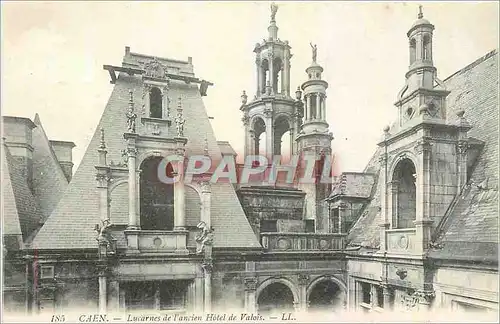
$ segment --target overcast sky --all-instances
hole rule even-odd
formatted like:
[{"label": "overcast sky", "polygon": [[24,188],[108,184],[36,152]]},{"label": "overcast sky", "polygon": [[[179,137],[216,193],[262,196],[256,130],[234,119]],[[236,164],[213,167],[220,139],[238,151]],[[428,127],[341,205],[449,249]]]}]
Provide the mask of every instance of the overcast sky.
[{"label": "overcast sky", "polygon": [[[251,98],[255,92],[254,44],[266,37],[270,14],[269,2],[69,2],[2,2],[2,114],[33,118],[37,111],[50,139],[75,141],[74,162],[78,165],[98,122],[112,89],[107,71],[102,70],[102,64],[120,65],[126,45],[134,52],[184,60],[192,56],[196,76],[214,82],[204,100],[218,140],[228,140],[238,152],[242,152],[244,137],[239,108],[241,91],[245,89]],[[293,90],[306,79],[305,69],[311,61],[310,41],[318,45],[318,62],[326,69],[323,77],[329,84],[327,104],[327,119],[335,138],[332,143],[342,171],[361,171],[373,153],[384,126],[394,121],[396,109],[393,105],[397,94],[404,84],[404,76],[408,66],[408,42],[406,33],[416,18],[419,2],[358,2],[277,2],[279,9],[276,16],[279,38],[290,42],[293,54],[291,80]],[[471,3],[461,2],[424,3],[424,16],[436,26],[433,40],[434,60],[440,79],[445,78],[498,46],[498,2]]]}]

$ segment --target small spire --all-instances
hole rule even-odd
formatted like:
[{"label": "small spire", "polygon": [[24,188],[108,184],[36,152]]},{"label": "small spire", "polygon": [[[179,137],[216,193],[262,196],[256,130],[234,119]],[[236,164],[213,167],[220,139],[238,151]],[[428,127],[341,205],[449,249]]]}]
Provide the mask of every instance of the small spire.
[{"label": "small spire", "polygon": [[132,89],[129,89],[129,106],[133,106],[133,93]]},{"label": "small spire", "polygon": [[422,19],[423,17],[423,9],[422,11],[423,6],[421,5],[419,5],[419,8],[418,19]]},{"label": "small spire", "polygon": [[99,148],[101,149],[105,149],[106,148],[105,141],[104,132],[104,128],[101,128],[100,131],[100,144]]}]

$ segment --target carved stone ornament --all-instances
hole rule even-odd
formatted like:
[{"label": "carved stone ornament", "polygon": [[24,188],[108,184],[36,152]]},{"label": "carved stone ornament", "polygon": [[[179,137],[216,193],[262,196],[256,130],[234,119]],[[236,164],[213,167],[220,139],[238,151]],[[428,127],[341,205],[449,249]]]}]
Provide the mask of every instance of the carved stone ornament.
[{"label": "carved stone ornament", "polygon": [[155,57],[144,65],[144,75],[147,77],[162,79],[166,79],[167,77],[167,70],[165,66]]},{"label": "carved stone ornament", "polygon": [[427,140],[426,139],[422,139],[418,141],[417,142],[414,148],[416,153],[418,154],[422,154],[424,152],[429,152],[431,149],[432,144]]},{"label": "carved stone ornament", "polygon": [[213,264],[212,260],[207,260],[203,262],[202,265],[201,265],[205,273],[212,273],[213,269]]},{"label": "carved stone ornament", "polygon": [[156,124],[156,123],[152,125],[152,134],[155,135],[159,135],[161,134],[161,130],[160,129],[159,124]]},{"label": "carved stone ornament", "polygon": [[145,83],[143,84],[142,99],[142,105],[141,114],[144,115],[146,114],[146,106],[147,100],[146,96],[150,91],[152,87],[150,84]]},{"label": "carved stone ornament", "polygon": [[309,281],[310,278],[308,274],[300,274],[299,273],[298,278],[299,285],[307,285]]},{"label": "carved stone ornament", "polygon": [[387,154],[381,154],[379,158],[379,163],[383,166],[387,164],[387,159],[388,161]]},{"label": "carved stone ornament", "polygon": [[133,93],[133,91],[129,89],[129,104],[128,111],[126,115],[127,119],[127,128],[128,132],[133,133],[135,133],[136,129],[136,122],[137,114],[134,113]]},{"label": "carved stone ornament", "polygon": [[267,107],[264,111],[264,115],[267,117],[271,117],[273,114],[273,113],[272,109],[268,108]]},{"label": "carved stone ornament", "polygon": [[403,269],[397,269],[396,274],[401,280],[405,279],[407,276],[407,270]]},{"label": "carved stone ornament", "polygon": [[208,227],[208,225],[203,221],[202,221],[198,223],[197,228],[200,229],[200,233],[197,235],[195,239],[198,244],[198,247],[196,253],[200,255],[204,251],[206,246],[211,246],[213,243],[213,229]]},{"label": "carved stone ornament", "polygon": [[94,230],[97,234],[97,238],[96,238],[99,243],[100,246],[102,246],[106,247],[107,251],[106,252],[110,254],[114,254],[116,252],[115,249],[114,244],[113,244],[115,240],[111,234],[110,228],[112,225],[110,219],[106,219],[101,222],[101,226],[100,224],[96,224],[94,228]]},{"label": "carved stone ornament", "polygon": [[100,173],[96,174],[96,179],[100,187],[105,187],[107,186],[110,179],[111,178],[107,175],[109,174],[103,174]]},{"label": "carved stone ornament", "polygon": [[462,154],[466,154],[468,150],[469,146],[468,142],[463,140],[459,141],[458,141],[456,145],[457,153]]},{"label": "carved stone ornament", "polygon": [[242,117],[241,121],[242,120],[244,126],[247,126],[249,123],[250,119],[248,115],[246,114]]},{"label": "carved stone ornament", "polygon": [[255,291],[257,287],[257,278],[253,277],[249,277],[251,278],[246,278],[244,279],[245,289],[247,291]]}]

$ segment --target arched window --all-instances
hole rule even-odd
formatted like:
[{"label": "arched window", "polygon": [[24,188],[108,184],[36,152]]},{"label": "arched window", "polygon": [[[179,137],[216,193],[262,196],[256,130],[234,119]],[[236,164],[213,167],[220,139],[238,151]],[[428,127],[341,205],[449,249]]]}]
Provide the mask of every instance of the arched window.
[{"label": "arched window", "polygon": [[267,59],[264,59],[262,62],[261,68],[262,80],[261,88],[261,92],[264,93],[266,92],[267,82],[270,78],[269,77],[269,64]]},{"label": "arched window", "polygon": [[406,158],[399,161],[394,171],[393,178],[392,202],[393,210],[393,228],[410,228],[415,227],[414,221],[416,220],[416,172],[415,167],[412,161]]},{"label": "arched window", "polygon": [[267,135],[265,131],[266,129],[265,122],[260,118],[256,118],[256,119],[253,125],[255,146],[254,149],[254,154],[257,155],[261,155],[265,152],[266,148],[266,135]]},{"label": "arched window", "polygon": [[278,93],[278,85],[279,85],[281,81],[280,77],[281,77],[280,73],[282,69],[282,62],[280,58],[276,58],[273,63],[274,74],[273,83],[273,89],[275,93]]},{"label": "arched window", "polygon": [[[140,207],[141,229],[148,230],[172,230],[174,223],[174,185],[161,182],[158,173],[158,167],[163,158],[161,157],[150,157],[143,161],[141,165],[140,184]],[[173,178],[174,177],[172,164],[168,163],[164,171],[167,177]]]},{"label": "arched window", "polygon": [[425,34],[423,38],[423,45],[422,56],[423,60],[431,60],[430,42],[430,38],[429,35]]},{"label": "arched window", "polygon": [[316,119],[317,117],[317,109],[318,109],[317,105],[317,101],[316,99],[317,95],[315,94],[311,94],[310,97],[310,119]]},{"label": "arched window", "polygon": [[279,116],[274,123],[274,155],[281,155],[285,161],[289,160],[290,156],[290,124],[285,116]]},{"label": "arched window", "polygon": [[413,37],[410,41],[410,65],[414,63],[416,59],[416,42],[414,38]]},{"label": "arched window", "polygon": [[153,118],[162,118],[162,94],[161,92],[158,88],[154,87],[150,90],[150,117]]}]

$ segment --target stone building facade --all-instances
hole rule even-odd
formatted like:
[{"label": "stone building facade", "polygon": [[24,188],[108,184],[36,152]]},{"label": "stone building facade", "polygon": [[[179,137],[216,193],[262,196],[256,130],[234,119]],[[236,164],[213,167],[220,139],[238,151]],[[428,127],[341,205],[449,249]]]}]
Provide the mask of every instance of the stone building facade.
[{"label": "stone building facade", "polygon": [[[408,33],[410,65],[405,84],[395,103],[399,119],[385,129],[377,151],[363,173],[345,172],[330,184],[265,185],[258,179],[249,184],[211,183],[212,170],[188,182],[165,183],[158,179],[158,170],[164,170],[167,177],[178,177],[179,161],[161,164],[163,156],[204,156],[214,162],[237,155],[228,143],[216,140],[202,100],[212,83],[195,76],[192,59],[181,61],[134,53],[126,46],[121,66],[103,65],[110,75],[113,91],[78,169],[72,176],[71,142],[48,141],[39,118],[4,117],[3,169],[4,223],[4,309],[32,313],[65,312],[77,308],[105,312],[133,312],[141,309],[162,312],[195,313],[234,310],[265,314],[276,311],[309,312],[319,310],[335,313],[346,309],[371,311],[451,308],[493,311],[498,308],[498,177],[496,171],[498,163],[498,93],[498,56],[496,50],[440,82],[433,63],[432,36],[434,26],[420,15]],[[283,134],[290,132],[290,154],[324,157],[331,155],[332,134],[326,121],[326,92],[329,84],[321,78],[323,69],[316,60],[316,46],[312,44],[312,63],[306,70],[306,80],[292,95],[290,77],[291,45],[279,39],[274,5],[266,40],[255,45],[257,84],[253,101],[245,93],[241,95],[246,155],[261,154],[270,158],[282,154]]]}]

